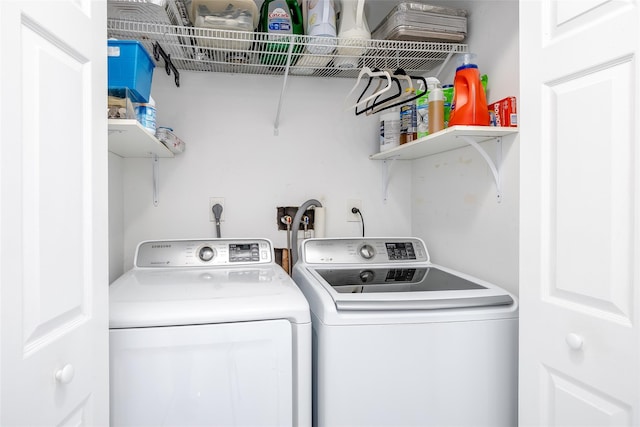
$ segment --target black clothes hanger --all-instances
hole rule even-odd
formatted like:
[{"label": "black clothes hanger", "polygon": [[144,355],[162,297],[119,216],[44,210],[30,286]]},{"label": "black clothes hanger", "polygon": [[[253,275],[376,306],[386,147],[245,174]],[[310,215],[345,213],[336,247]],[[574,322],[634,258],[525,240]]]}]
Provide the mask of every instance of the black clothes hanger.
[{"label": "black clothes hanger", "polygon": [[372,111],[375,107],[383,102],[397,98],[402,95],[402,86],[398,78],[391,76],[392,81],[397,90],[393,94],[381,101],[378,101],[378,98],[383,95],[379,95],[374,99],[368,102],[366,107],[360,110],[359,111],[356,107],[355,114],[358,115]]},{"label": "black clothes hanger", "polygon": [[[417,93],[417,90],[415,94],[391,104],[387,105],[386,104],[381,108],[377,109],[373,111],[375,113],[389,109],[406,103],[417,99],[424,95],[424,93]],[[427,83],[425,78],[421,76],[408,76],[412,79],[423,83],[426,92],[428,88]],[[386,102],[387,100],[380,102],[375,102],[371,107],[372,110]],[[394,74],[403,73],[405,76],[406,74],[403,69],[398,69]]]},{"label": "black clothes hanger", "polygon": [[[379,95],[374,98],[373,104],[367,106],[360,111],[356,106],[355,112],[356,116],[372,110],[375,106],[392,99],[394,99],[402,95],[402,87],[400,82],[398,78],[391,74],[391,79],[397,88],[397,92],[386,98],[384,100],[378,101]],[[364,95],[370,86],[374,78],[370,77],[369,76],[369,80],[365,88],[358,99],[358,103],[360,100]],[[375,71],[380,71],[380,69],[374,68]]]}]

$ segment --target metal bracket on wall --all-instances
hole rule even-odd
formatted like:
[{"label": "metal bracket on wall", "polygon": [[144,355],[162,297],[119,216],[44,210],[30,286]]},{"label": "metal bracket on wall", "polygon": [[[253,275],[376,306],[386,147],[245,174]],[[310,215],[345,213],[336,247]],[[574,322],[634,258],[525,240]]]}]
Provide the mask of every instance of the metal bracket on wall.
[{"label": "metal bracket on wall", "polygon": [[179,72],[172,62],[171,60],[171,56],[164,51],[158,42],[153,42],[153,52],[155,60],[158,62],[161,56],[165,62],[165,68],[167,75],[170,75],[173,69],[174,75],[174,80],[177,87],[181,86],[180,85],[180,79]]},{"label": "metal bracket on wall", "polygon": [[386,204],[388,197],[388,189],[390,178],[389,170],[391,166],[397,159],[397,157],[391,157],[383,161],[382,166],[382,187],[383,203]]},{"label": "metal bracket on wall", "polygon": [[159,204],[159,157],[156,155],[152,155],[152,164],[153,186],[153,195],[152,193],[154,207],[155,206],[156,208]]},{"label": "metal bracket on wall", "polygon": [[499,169],[502,159],[502,137],[495,137],[496,145],[496,162],[494,163],[486,151],[473,138],[463,135],[457,136],[462,139],[478,151],[484,159],[491,170],[495,181],[497,197],[497,202],[500,203],[502,199],[501,190],[500,173]]}]

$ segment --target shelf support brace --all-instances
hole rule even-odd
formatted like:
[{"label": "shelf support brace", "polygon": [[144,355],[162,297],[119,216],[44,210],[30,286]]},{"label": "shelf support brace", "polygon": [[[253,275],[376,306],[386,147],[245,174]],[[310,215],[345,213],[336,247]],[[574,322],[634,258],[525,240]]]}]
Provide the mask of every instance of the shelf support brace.
[{"label": "shelf support brace", "polygon": [[174,80],[177,87],[181,86],[180,85],[180,81],[179,72],[172,62],[171,59],[170,54],[167,54],[161,47],[158,42],[153,42],[153,52],[155,60],[159,61],[161,55],[165,62],[165,68],[167,75],[171,74],[172,69],[174,73]]},{"label": "shelf support brace", "polygon": [[435,75],[436,78],[440,79],[441,74],[445,66],[447,65],[454,53],[454,51],[450,51],[447,55],[447,56],[443,61],[438,69],[438,70]]},{"label": "shelf support brace", "polygon": [[501,190],[501,186],[499,168],[501,163],[502,157],[502,137],[495,137],[497,149],[496,158],[495,164],[485,150],[481,147],[479,143],[469,136],[461,135],[460,138],[464,139],[467,143],[473,147],[479,152],[486,162],[491,170],[495,181],[497,197],[497,202],[500,203],[502,199]]},{"label": "shelf support brace", "polygon": [[159,157],[155,153],[152,157],[152,165],[153,187],[153,195],[152,193],[153,201],[153,205],[158,208],[159,202]]},{"label": "shelf support brace", "polygon": [[294,45],[294,41],[293,37],[291,37],[288,48],[287,56],[287,60],[284,74],[283,83],[278,104],[276,115],[274,123],[274,135],[277,136],[279,135],[279,121],[281,108],[286,87],[289,73],[290,66],[292,59],[292,54]]},{"label": "shelf support brace", "polygon": [[383,161],[382,168],[382,189],[383,203],[386,204],[388,199],[388,188],[390,180],[389,169],[392,164],[396,161],[397,157],[391,157]]}]

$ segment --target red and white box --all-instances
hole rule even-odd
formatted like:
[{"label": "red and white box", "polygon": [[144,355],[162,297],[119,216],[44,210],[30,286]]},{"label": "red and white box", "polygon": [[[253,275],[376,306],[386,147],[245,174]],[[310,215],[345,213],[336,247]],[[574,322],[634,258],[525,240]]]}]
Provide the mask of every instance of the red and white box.
[{"label": "red and white box", "polygon": [[512,127],[517,127],[517,108],[516,97],[508,97],[488,105],[488,107],[491,118],[491,126]]}]

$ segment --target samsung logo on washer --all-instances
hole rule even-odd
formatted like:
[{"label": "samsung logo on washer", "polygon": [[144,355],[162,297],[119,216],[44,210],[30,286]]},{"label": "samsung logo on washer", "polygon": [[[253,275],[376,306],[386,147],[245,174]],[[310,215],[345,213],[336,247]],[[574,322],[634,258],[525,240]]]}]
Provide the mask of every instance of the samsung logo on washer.
[{"label": "samsung logo on washer", "polygon": [[152,249],[165,248],[170,248],[173,246],[170,244],[152,244],[151,247]]}]

